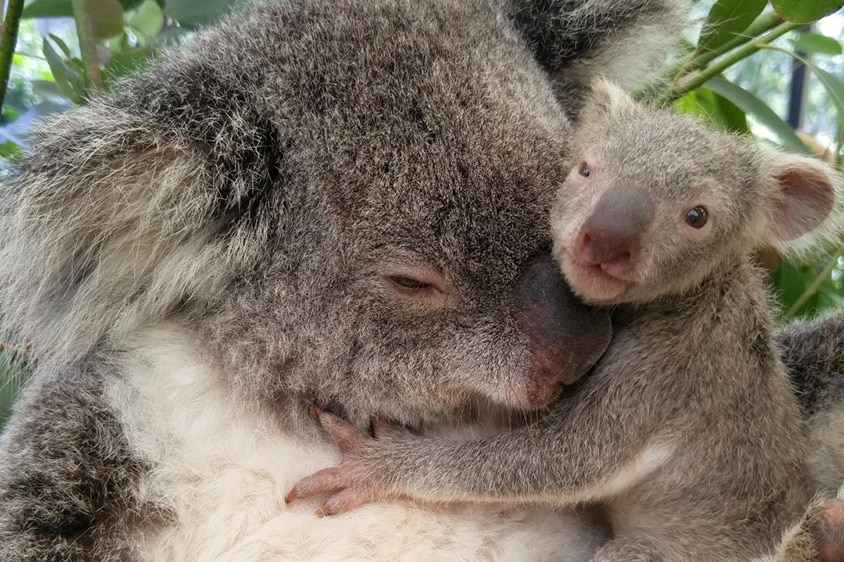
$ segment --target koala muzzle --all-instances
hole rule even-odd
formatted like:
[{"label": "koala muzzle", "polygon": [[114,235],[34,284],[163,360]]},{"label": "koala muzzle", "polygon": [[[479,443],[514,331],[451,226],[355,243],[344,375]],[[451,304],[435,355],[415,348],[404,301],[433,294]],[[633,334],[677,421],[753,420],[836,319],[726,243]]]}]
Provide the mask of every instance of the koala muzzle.
[{"label": "koala muzzle", "polygon": [[620,272],[634,267],[640,250],[642,236],[653,220],[653,206],[649,196],[642,190],[632,187],[611,187],[599,200],[592,213],[582,227],[575,250],[576,257],[583,262],[613,266],[615,270]]},{"label": "koala muzzle", "polygon": [[529,337],[537,369],[537,376],[550,385],[570,384],[576,381],[594,365],[607,349],[611,336],[611,327],[608,310],[587,306],[575,296],[563,278],[558,266],[550,256],[542,256],[529,264],[517,284],[515,299],[520,326]]}]

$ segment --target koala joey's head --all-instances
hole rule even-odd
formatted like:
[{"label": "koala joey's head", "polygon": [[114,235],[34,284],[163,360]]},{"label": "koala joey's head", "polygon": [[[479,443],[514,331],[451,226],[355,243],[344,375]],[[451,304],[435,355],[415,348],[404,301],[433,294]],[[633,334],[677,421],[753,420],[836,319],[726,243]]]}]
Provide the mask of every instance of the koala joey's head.
[{"label": "koala joey's head", "polygon": [[746,140],[727,133],[713,131],[690,118],[665,110],[657,110],[638,104],[617,87],[601,79],[593,85],[592,97],[579,123],[571,169],[559,193],[552,215],[555,256],[574,291],[592,303],[640,302],[688,289],[719,267],[727,267],[731,260],[765,245],[794,240],[817,228],[835,207],[837,177],[821,163],[806,157],[754,149]]}]

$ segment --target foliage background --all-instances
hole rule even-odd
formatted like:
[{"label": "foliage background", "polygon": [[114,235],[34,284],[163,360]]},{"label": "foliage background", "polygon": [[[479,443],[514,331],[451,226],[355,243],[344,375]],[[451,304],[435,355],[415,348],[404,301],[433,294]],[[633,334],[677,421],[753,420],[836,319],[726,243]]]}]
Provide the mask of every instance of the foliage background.
[{"label": "foliage background", "polygon": [[[695,3],[689,27],[677,52],[667,61],[661,76],[638,96],[659,103],[672,103],[681,111],[698,115],[713,126],[757,137],[759,141],[793,151],[816,154],[840,169],[844,115],[844,60],[841,43],[844,15],[839,11],[844,2],[836,0],[700,0]],[[33,0],[6,0],[2,44],[14,47],[15,29],[19,29],[15,51],[0,46],[0,89],[5,86],[0,123],[0,175],[7,173],[14,158],[26,149],[28,131],[34,119],[81,104],[156,57],[161,57],[195,30],[237,9],[248,0]],[[772,285],[779,301],[782,321],[844,306],[844,247],[838,247],[813,263],[785,263],[769,256]],[[0,328],[0,428],[7,416],[13,400],[31,367],[26,350]],[[804,64],[809,70],[804,95],[802,132],[785,122],[795,63]],[[11,70],[8,81],[1,79],[6,66]]]}]

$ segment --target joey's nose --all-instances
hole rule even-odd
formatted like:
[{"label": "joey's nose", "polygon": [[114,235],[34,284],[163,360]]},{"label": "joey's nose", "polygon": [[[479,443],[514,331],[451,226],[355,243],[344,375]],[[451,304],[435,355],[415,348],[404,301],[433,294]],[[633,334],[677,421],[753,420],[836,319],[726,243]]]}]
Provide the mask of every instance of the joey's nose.
[{"label": "joey's nose", "polygon": [[639,189],[630,187],[622,187],[609,189],[599,200],[592,213],[581,228],[575,250],[576,257],[583,261],[598,264],[613,265],[617,268],[632,266],[639,253],[643,234],[653,220],[653,205],[648,195]]},{"label": "joey's nose", "polygon": [[520,325],[529,338],[538,370],[536,376],[542,377],[547,384],[569,384],[575,381],[597,362],[608,346],[612,334],[607,309],[595,308],[586,305],[574,295],[560,273],[558,265],[550,256],[542,256],[529,264],[517,284],[515,298]]}]

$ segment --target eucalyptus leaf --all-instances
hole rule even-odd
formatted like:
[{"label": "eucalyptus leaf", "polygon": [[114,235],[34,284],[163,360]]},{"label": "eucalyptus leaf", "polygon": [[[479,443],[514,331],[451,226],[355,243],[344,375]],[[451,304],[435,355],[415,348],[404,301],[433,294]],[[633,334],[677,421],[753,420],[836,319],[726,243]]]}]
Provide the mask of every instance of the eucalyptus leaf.
[{"label": "eucalyptus leaf", "polygon": [[161,8],[155,0],[146,0],[133,12],[127,14],[126,23],[129,28],[146,41],[158,34],[161,30],[164,24],[164,15]]},{"label": "eucalyptus leaf", "polygon": [[753,116],[759,123],[769,129],[777,138],[782,146],[791,151],[806,154],[810,152],[794,132],[792,128],[767,105],[754,95],[735,84],[721,77],[714,77],[705,83],[704,87],[720,95],[729,100],[748,114]]},{"label": "eucalyptus leaf", "polygon": [[708,89],[700,88],[689,93],[675,101],[675,105],[681,112],[694,115],[718,128],[742,134],[749,133],[746,117],[744,112],[732,102]]},{"label": "eucalyptus leaf", "polygon": [[72,53],[69,47],[60,37],[52,33],[47,35],[61,50],[66,58],[72,58]]},{"label": "eucalyptus leaf", "polygon": [[771,4],[778,15],[789,22],[809,24],[822,18],[834,12],[844,6],[844,3],[839,0],[771,0]]},{"label": "eucalyptus leaf", "polygon": [[81,74],[58,53],[52,46],[49,38],[44,38],[42,45],[42,50],[58,87],[62,94],[75,103],[80,104],[84,102],[86,91],[84,73]]},{"label": "eucalyptus leaf", "polygon": [[814,54],[838,55],[842,54],[842,45],[838,40],[818,33],[809,33],[805,34],[801,34],[795,39],[792,42],[796,49],[805,53]]},{"label": "eucalyptus leaf", "polygon": [[815,75],[827,91],[830,99],[836,109],[839,123],[844,125],[844,83],[837,77],[813,64],[809,61],[792,53],[792,56],[804,63]]},{"label": "eucalyptus leaf", "polygon": [[696,52],[701,53],[713,50],[727,42],[747,28],[763,10],[767,4],[767,0],[717,0],[710,10],[701,32]]},{"label": "eucalyptus leaf", "polygon": [[245,4],[248,0],[207,0],[200,2],[196,0],[168,0],[164,7],[164,13],[181,25],[190,28],[195,28],[210,24],[230,12],[233,7]]},{"label": "eucalyptus leaf", "polygon": [[[66,17],[73,17],[73,10],[71,0],[33,0],[32,2],[28,2],[24,8],[22,18]],[[119,0],[119,4],[126,10],[132,9],[141,4],[142,0]]]}]

